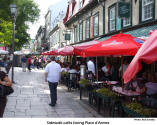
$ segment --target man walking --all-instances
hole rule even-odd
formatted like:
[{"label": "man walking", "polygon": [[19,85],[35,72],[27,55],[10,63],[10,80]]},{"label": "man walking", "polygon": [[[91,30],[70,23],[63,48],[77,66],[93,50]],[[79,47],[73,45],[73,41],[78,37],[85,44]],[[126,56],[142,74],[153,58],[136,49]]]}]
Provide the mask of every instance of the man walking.
[{"label": "man walking", "polygon": [[27,59],[24,55],[21,59],[22,65],[22,71],[25,72],[26,72],[26,67]]},{"label": "man walking", "polygon": [[50,92],[51,102],[49,105],[51,106],[55,106],[57,99],[57,86],[61,76],[61,67],[57,62],[56,64],[55,58],[56,57],[52,56],[49,58],[51,59],[51,63],[47,64],[47,65],[45,69],[45,79],[46,83],[48,80]]}]

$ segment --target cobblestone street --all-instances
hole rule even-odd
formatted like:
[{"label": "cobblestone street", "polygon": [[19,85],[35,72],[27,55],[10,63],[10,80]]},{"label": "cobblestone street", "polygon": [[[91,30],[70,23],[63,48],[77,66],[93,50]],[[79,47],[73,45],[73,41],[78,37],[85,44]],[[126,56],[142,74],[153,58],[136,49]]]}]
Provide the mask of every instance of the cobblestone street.
[{"label": "cobblestone street", "polygon": [[12,95],[8,96],[8,100],[4,115],[4,118],[12,117],[21,118],[32,118],[45,117],[43,118],[53,117],[51,118],[57,117],[61,118],[65,117],[69,118],[70,117],[83,117],[81,118],[88,117],[101,117],[99,114],[86,104],[79,100],[79,91],[77,90],[74,92],[67,92],[67,88],[65,86],[59,85],[58,88],[58,97],[57,104],[55,107],[51,107],[48,105],[50,101],[48,84],[44,81],[44,71],[42,70],[32,70],[32,72],[22,72],[22,68],[15,68],[15,80],[16,84],[13,84],[14,92]]}]

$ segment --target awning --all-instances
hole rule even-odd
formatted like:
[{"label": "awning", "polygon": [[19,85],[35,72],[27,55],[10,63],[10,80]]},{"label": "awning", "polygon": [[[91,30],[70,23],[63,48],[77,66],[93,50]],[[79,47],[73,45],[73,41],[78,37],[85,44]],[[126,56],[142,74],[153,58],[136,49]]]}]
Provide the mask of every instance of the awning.
[{"label": "awning", "polygon": [[149,33],[153,30],[156,30],[157,29],[157,25],[151,25],[153,26],[148,26],[136,29],[137,30],[134,30],[130,31],[124,33],[126,34],[130,34],[135,37],[143,38],[146,37],[148,38],[149,37]]},{"label": "awning", "polygon": [[[143,39],[147,39],[149,37],[149,33],[152,31],[157,29],[157,25],[151,25],[153,26],[148,26],[140,28],[126,32],[123,33],[128,34],[129,34],[135,37],[142,38]],[[107,37],[100,38],[99,41],[103,41],[111,37],[112,36],[105,36]]]}]

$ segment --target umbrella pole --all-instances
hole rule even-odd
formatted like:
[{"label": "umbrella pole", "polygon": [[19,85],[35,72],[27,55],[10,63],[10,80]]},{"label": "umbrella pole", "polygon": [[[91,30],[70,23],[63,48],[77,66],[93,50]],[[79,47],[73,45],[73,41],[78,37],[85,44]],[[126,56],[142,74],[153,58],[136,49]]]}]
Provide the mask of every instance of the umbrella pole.
[{"label": "umbrella pole", "polygon": [[124,85],[123,76],[123,55],[121,58],[121,68],[122,66],[121,71],[121,75],[122,85],[122,89],[124,89]]},{"label": "umbrella pole", "polygon": [[96,58],[96,79],[98,83],[98,67],[97,56]]}]

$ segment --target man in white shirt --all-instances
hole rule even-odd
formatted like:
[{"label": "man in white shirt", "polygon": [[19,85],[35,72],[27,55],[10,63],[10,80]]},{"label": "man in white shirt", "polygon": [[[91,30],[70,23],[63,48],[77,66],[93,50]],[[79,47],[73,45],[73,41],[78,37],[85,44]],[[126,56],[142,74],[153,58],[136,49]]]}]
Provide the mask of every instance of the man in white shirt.
[{"label": "man in white shirt", "polygon": [[46,68],[45,69],[45,79],[46,83],[48,80],[50,91],[51,103],[48,105],[52,106],[55,106],[57,99],[57,86],[61,76],[61,66],[57,63],[55,62],[55,58],[56,57],[52,56],[49,58],[51,59],[51,63],[47,64]]},{"label": "man in white shirt", "polygon": [[93,71],[92,72],[95,76],[95,66],[92,60],[90,58],[87,63],[88,72],[89,71]]}]

